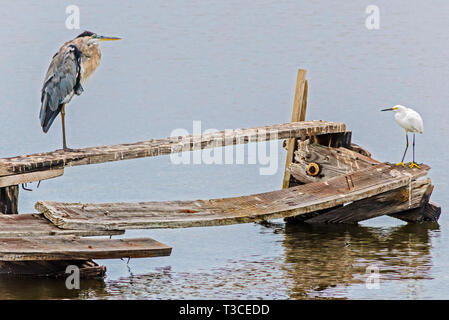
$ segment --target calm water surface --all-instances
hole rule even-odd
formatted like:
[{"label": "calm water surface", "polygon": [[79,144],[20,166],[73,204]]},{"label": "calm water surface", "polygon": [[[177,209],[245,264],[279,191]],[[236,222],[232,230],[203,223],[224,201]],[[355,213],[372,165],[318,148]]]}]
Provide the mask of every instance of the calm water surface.
[{"label": "calm water surface", "polygon": [[[81,11],[81,28],[107,35],[122,36],[123,41],[103,44],[103,61],[82,96],[74,98],[68,107],[67,133],[69,146],[78,147],[122,143],[168,136],[173,129],[182,128],[192,131],[192,120],[201,120],[203,128],[225,129],[287,122],[290,118],[297,70],[299,66],[308,70],[309,88],[308,118],[342,121],[353,131],[354,141],[366,147],[381,161],[399,161],[404,145],[403,131],[393,122],[392,114],[379,113],[379,109],[400,103],[417,109],[424,118],[425,135],[417,137],[417,159],[432,166],[430,176],[436,187],[431,199],[443,207],[440,224],[409,225],[387,217],[374,219],[357,226],[291,226],[279,221],[264,225],[255,224],[176,230],[135,230],[126,232],[125,237],[148,236],[173,246],[171,257],[109,261],[98,261],[109,269],[105,280],[81,281],[81,290],[67,290],[61,280],[0,279],[0,298],[64,298],[115,299],[218,298],[293,299],[316,298],[449,299],[448,208],[448,124],[449,60],[448,29],[449,1],[408,1],[375,1],[380,9],[380,29],[372,31],[365,29],[365,9],[369,2],[317,1],[228,1],[224,2],[194,1],[183,3],[168,1],[137,2],[97,1],[77,1]],[[150,158],[66,169],[63,178],[41,182],[40,188],[32,192],[21,191],[19,212],[33,212],[36,200],[83,202],[138,201],[226,197],[280,189],[285,153],[279,143],[279,169],[275,175],[261,177],[258,165],[172,165],[169,157]],[[1,157],[53,150],[61,145],[60,122],[56,121],[47,136],[41,132],[38,117],[41,85],[51,57],[63,42],[76,36],[81,31],[65,29],[65,4],[59,1],[33,2],[1,0],[0,67]],[[380,289],[370,291],[365,285],[369,265],[380,269]]]}]

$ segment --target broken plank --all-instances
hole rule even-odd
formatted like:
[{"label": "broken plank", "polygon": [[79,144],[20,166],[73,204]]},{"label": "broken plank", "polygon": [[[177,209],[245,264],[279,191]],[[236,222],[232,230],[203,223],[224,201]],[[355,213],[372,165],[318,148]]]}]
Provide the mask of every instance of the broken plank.
[{"label": "broken plank", "polygon": [[173,137],[162,139],[155,139],[133,143],[77,149],[70,151],[59,150],[51,152],[0,159],[0,176],[14,175],[65,167],[100,163],[145,157],[149,157],[202,149],[264,141],[337,132],[344,132],[346,128],[343,123],[320,121],[307,121],[266,126],[249,129],[229,130],[208,134]]},{"label": "broken plank", "polygon": [[15,215],[0,215],[0,237],[19,237],[42,236],[49,236],[53,235],[57,236],[64,235],[91,236],[114,235],[119,235],[125,232],[122,230],[64,230],[57,227],[48,220],[41,214],[19,214]]},{"label": "broken plank", "polygon": [[123,230],[121,229],[194,227],[256,222],[271,219],[283,218],[334,207],[354,201],[406,186],[413,180],[427,174],[429,167],[423,164],[421,169],[403,168],[388,164],[380,164],[367,169],[358,171],[348,175],[335,177],[327,180],[270,192],[239,197],[207,200],[155,202],[86,204],[40,201],[35,204],[36,209],[57,226],[64,229],[85,229],[89,230],[106,229]]},{"label": "broken plank", "polygon": [[408,186],[380,194],[373,197],[363,199],[341,207],[332,210],[312,218],[305,220],[306,223],[354,223],[380,216],[392,214],[403,211],[420,207],[424,204],[433,189],[430,179],[412,181]]},{"label": "broken plank", "polygon": [[50,236],[48,237],[28,237],[0,238],[0,261],[63,260],[115,259],[120,258],[141,258],[146,257],[169,256],[171,253],[171,247],[150,238],[118,239],[102,239],[82,238],[74,236]]}]

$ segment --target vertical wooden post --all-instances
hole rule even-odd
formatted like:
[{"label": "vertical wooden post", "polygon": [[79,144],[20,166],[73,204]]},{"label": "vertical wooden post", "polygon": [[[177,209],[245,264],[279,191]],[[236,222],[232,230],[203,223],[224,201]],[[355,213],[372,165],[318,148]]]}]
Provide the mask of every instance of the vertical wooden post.
[{"label": "vertical wooden post", "polygon": [[4,187],[0,188],[0,213],[3,214],[18,214],[18,195],[19,189],[18,185],[14,185],[12,186]]},{"label": "vertical wooden post", "polygon": [[[306,78],[306,70],[300,69],[298,71],[293,108],[292,117],[291,122],[305,121],[305,118],[307,106],[307,98],[308,84]],[[287,189],[290,185],[291,176],[287,169],[292,162],[294,158],[294,153],[296,146],[297,138],[290,138],[287,143],[287,156],[282,187]]]}]

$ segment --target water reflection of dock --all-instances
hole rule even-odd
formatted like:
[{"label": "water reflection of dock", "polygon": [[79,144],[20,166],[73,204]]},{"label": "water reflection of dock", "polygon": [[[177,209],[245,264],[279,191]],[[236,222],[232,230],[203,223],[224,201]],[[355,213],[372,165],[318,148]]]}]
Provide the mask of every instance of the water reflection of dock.
[{"label": "water reflection of dock", "polygon": [[396,281],[403,284],[405,280],[431,279],[431,268],[433,263],[431,253],[431,240],[439,230],[438,224],[410,224],[388,228],[382,228],[348,225],[321,225],[299,224],[300,225],[267,223],[267,231],[279,234],[284,251],[278,256],[256,257],[236,261],[230,260],[225,263],[195,271],[177,271],[170,268],[157,268],[146,274],[133,273],[131,268],[128,276],[113,280],[95,279],[81,281],[81,290],[66,290],[63,279],[36,279],[0,277],[1,298],[5,299],[24,298],[28,299],[99,298],[106,296],[120,298],[218,298],[228,299],[239,298],[300,299],[318,297],[339,297],[346,287],[363,286],[367,277],[366,268],[372,264],[380,269],[381,282]]},{"label": "water reflection of dock", "polygon": [[419,224],[409,224],[387,229],[349,225],[318,225],[300,224],[296,225],[286,224],[284,239],[286,269],[289,276],[292,280],[291,298],[302,298],[320,296],[319,292],[335,286],[348,286],[354,284],[364,284],[367,278],[367,267],[374,266],[379,268],[381,281],[412,279],[430,279],[430,270],[432,263],[430,234],[439,230],[439,225],[435,223]]}]

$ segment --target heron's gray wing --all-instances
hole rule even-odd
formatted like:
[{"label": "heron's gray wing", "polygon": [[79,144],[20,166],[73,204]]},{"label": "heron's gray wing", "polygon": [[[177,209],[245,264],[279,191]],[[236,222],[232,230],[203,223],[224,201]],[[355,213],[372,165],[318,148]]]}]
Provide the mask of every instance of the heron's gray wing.
[{"label": "heron's gray wing", "polygon": [[44,132],[47,132],[55,118],[59,113],[63,103],[68,103],[73,95],[74,93],[79,94],[83,91],[79,84],[80,76],[80,54],[77,48],[73,45],[69,45],[64,47],[54,56],[47,73],[41,93],[41,100],[40,121]]}]

